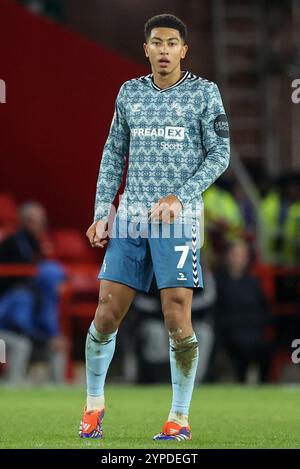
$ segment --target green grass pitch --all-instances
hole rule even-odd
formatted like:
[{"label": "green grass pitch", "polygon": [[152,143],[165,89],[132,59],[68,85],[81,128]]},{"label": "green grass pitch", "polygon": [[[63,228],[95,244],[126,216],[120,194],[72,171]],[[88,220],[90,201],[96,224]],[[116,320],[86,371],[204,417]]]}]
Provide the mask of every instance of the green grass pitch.
[{"label": "green grass pitch", "polygon": [[111,385],[106,388],[107,411],[104,421],[105,439],[96,441],[82,440],[77,436],[80,417],[85,398],[85,390],[72,387],[56,388],[14,389],[0,388],[0,448],[102,448],[107,449],[164,448],[202,449],[211,448],[300,448],[300,386],[285,386],[243,387],[228,385],[200,386],[195,389],[191,409],[190,420],[193,436],[192,442],[152,442],[152,436],[160,431],[168,412],[171,395],[171,386],[135,386]]}]

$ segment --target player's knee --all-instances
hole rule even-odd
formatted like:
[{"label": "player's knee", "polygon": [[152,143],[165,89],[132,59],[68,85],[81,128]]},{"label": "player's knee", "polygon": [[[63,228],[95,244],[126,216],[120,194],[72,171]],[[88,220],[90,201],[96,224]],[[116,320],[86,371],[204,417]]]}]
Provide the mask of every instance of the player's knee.
[{"label": "player's knee", "polygon": [[168,314],[166,314],[164,318],[165,324],[165,326],[169,334],[170,338],[174,339],[174,340],[182,338],[184,335],[186,328],[189,324],[184,319],[181,314],[181,318],[178,314],[172,313]]},{"label": "player's knee", "polygon": [[165,326],[169,334],[170,338],[177,340],[185,337],[187,330],[191,329],[191,324],[190,311],[188,306],[183,298],[178,297],[174,297],[164,301],[162,306],[164,317]]},{"label": "player's knee", "polygon": [[185,308],[185,304],[184,301],[179,298],[171,299],[163,302],[162,307],[163,312],[166,326],[168,328],[173,327],[177,324],[179,319],[183,317]]},{"label": "player's knee", "polygon": [[94,320],[97,330],[104,333],[109,333],[115,331],[119,327],[121,320],[123,316],[123,312],[121,308],[116,304],[112,301],[112,297],[109,293],[107,296],[100,296],[99,301]]},{"label": "player's knee", "polygon": [[170,298],[162,300],[162,308],[164,315],[169,315],[173,313],[176,314],[186,308],[186,303],[185,299],[179,296],[175,296]]},{"label": "player's knee", "polygon": [[119,321],[117,321],[114,315],[109,311],[103,311],[103,309],[100,313],[97,308],[94,320],[94,322],[95,326],[98,331],[104,334],[113,332],[117,329],[119,325]]}]

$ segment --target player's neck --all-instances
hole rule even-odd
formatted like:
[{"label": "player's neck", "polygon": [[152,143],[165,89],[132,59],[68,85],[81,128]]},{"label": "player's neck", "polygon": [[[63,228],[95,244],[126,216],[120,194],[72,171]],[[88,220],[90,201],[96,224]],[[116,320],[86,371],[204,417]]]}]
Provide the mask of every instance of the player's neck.
[{"label": "player's neck", "polygon": [[162,75],[158,73],[153,71],[153,80],[156,86],[157,86],[162,89],[164,89],[170,87],[176,83],[178,81],[179,81],[183,74],[183,72],[179,69],[177,69],[172,72],[171,73],[166,75]]}]

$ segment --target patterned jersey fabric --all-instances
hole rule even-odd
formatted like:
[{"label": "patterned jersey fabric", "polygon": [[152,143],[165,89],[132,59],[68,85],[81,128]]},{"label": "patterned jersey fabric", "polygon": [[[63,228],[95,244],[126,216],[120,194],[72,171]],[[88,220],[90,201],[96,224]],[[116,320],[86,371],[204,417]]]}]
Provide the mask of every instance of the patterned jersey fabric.
[{"label": "patterned jersey fabric", "polygon": [[228,125],[220,94],[216,84],[186,71],[178,82],[166,89],[161,89],[155,85],[152,74],[125,82],[121,87],[116,100],[115,111],[108,138],[104,147],[97,184],[94,220],[107,219],[113,202],[120,186],[128,155],[128,170],[125,189],[118,210],[119,217],[132,221],[146,221],[150,207],[161,198],[170,194],[177,196],[184,208],[174,223],[186,223],[187,217],[193,221],[198,220],[202,209],[202,194],[221,174],[228,167],[230,150]]}]

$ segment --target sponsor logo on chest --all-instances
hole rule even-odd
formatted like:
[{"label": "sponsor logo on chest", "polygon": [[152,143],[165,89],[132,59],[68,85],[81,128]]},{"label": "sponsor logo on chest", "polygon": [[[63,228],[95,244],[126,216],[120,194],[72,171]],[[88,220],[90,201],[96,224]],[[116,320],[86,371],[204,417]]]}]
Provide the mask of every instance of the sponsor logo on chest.
[{"label": "sponsor logo on chest", "polygon": [[184,140],[185,132],[185,127],[181,127],[165,126],[167,127],[151,128],[135,128],[131,129],[131,133],[133,137],[162,137],[168,140],[177,140],[181,141]]}]

